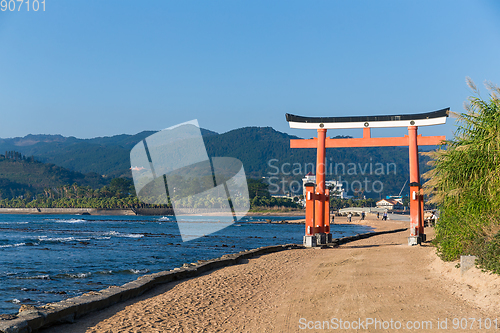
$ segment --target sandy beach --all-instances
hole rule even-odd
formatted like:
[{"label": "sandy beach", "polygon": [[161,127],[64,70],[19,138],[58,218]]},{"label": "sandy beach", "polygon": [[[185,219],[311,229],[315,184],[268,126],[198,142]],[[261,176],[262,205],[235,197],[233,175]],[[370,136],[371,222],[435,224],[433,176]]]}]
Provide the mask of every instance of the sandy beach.
[{"label": "sandy beach", "polygon": [[[416,328],[410,331],[434,332],[452,331],[483,332],[488,318],[492,321],[490,331],[496,331],[494,319],[498,318],[500,278],[472,269],[461,276],[454,263],[442,263],[435,254],[435,249],[429,243],[412,247],[407,246],[408,231],[381,235],[345,244],[337,248],[288,250],[251,259],[243,264],[223,268],[192,279],[166,284],[134,299],[79,319],[76,323],[57,326],[41,331],[47,333],[70,332],[311,332],[338,329],[356,330],[370,332],[395,332],[401,329]],[[368,220],[353,222],[369,225],[380,231],[408,227],[407,222],[377,220],[370,216]],[[468,329],[457,329],[455,324],[466,324],[461,318],[466,318]],[[427,228],[428,239],[433,237],[433,229]],[[341,217],[336,222],[343,222]]]}]

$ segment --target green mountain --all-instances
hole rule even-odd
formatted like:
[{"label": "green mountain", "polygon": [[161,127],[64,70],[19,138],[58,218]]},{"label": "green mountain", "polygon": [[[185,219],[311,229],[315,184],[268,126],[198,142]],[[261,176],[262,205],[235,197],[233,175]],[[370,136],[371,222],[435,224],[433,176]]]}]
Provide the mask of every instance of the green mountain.
[{"label": "green mountain", "polygon": [[38,161],[31,157],[27,158],[17,152],[9,151],[4,155],[0,155],[0,198],[10,198],[25,195],[29,196],[44,192],[45,189],[50,188],[73,184],[75,183],[81,186],[89,186],[93,188],[99,188],[107,184],[108,180],[95,173],[83,174],[79,172],[69,170],[53,164],[46,164]]},{"label": "green mountain", "polygon": [[[263,179],[270,184],[269,189],[274,195],[290,192],[301,193],[302,178],[309,172],[315,173],[316,149],[290,149],[290,140],[299,138],[279,132],[270,127],[247,127],[237,129],[221,134],[202,129],[205,144],[209,156],[225,156],[238,158],[242,161],[248,177]],[[0,139],[0,151],[17,151],[27,156],[33,156],[39,161],[66,168],[68,172],[75,172],[73,176],[68,173],[64,176],[62,170],[58,171],[61,176],[58,181],[66,180],[70,183],[78,178],[77,183],[84,185],[85,174],[106,175],[107,179],[122,176],[131,178],[129,156],[130,150],[134,145],[155,132],[145,131],[134,135],[120,135],[87,139],[80,139],[55,135],[29,135],[22,138]],[[327,149],[326,158],[326,179],[342,181],[351,195],[356,193],[375,198],[387,195],[397,195],[408,178],[408,148],[396,147],[382,147],[378,148],[347,148]],[[11,186],[43,184],[41,180],[34,181],[32,179],[51,176],[34,170],[28,171],[33,173],[33,177],[24,176],[17,179],[14,171],[4,172],[10,162],[5,160],[5,165],[0,163],[0,178],[12,182]],[[420,168],[422,173],[428,170],[427,158],[421,157]],[[409,192],[406,185],[403,193]]]},{"label": "green mountain", "polygon": [[[134,135],[119,135],[108,137],[101,137],[89,139],[79,139],[72,137],[65,137],[58,135],[28,135],[22,138],[0,139],[0,153],[7,151],[16,151],[28,156],[33,156],[41,162],[54,164],[75,171],[83,173],[95,173],[112,178],[123,176],[131,178],[129,157],[130,151],[134,145],[154,133],[154,131],[144,131]],[[201,133],[205,136],[217,135],[218,133],[203,129]]]}]

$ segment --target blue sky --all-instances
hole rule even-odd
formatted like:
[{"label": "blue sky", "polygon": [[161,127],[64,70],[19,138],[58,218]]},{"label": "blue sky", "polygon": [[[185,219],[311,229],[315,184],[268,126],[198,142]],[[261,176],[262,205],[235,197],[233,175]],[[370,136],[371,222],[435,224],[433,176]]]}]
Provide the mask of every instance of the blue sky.
[{"label": "blue sky", "polygon": [[[419,113],[450,107],[454,111],[463,112],[462,104],[470,94],[464,78],[469,75],[480,87],[485,79],[500,85],[500,1],[293,1],[248,0],[208,1],[151,1],[45,0],[46,11],[26,11],[26,3],[19,12],[0,11],[0,138],[38,134],[57,134],[86,138],[161,129],[196,118],[202,127],[221,132],[245,126],[270,126],[278,130],[305,137],[315,136],[314,131],[289,130],[284,113],[312,116],[332,116]],[[422,128],[418,131],[425,135],[451,135],[455,122],[451,118],[448,125]],[[374,135],[403,135],[405,130],[374,130]],[[347,134],[360,137],[359,131],[330,131],[328,135]]]}]

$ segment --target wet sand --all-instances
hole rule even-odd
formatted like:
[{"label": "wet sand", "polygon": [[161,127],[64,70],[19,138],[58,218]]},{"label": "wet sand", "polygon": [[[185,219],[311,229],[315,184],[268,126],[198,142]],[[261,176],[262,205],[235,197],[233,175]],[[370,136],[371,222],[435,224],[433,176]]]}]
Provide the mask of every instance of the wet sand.
[{"label": "wet sand", "polygon": [[[320,332],[340,323],[367,326],[370,318],[379,320],[380,325],[393,325],[393,329],[374,329],[373,325],[359,331],[373,331],[390,332],[397,331],[395,325],[419,324],[421,332],[454,331],[453,319],[469,318],[467,332],[484,331],[485,318],[498,318],[500,278],[483,273],[474,268],[461,277],[453,263],[443,263],[435,256],[435,250],[429,243],[412,247],[407,246],[408,231],[396,233],[380,235],[328,249],[301,249],[269,254],[249,260],[243,264],[223,268],[189,280],[166,284],[135,299],[79,319],[76,323],[57,326],[43,331],[47,333],[72,332]],[[370,214],[366,220],[353,219],[353,223],[369,225],[380,231],[408,227],[408,222],[375,220]],[[428,239],[433,237],[433,229],[427,228]],[[481,317],[483,330],[479,330],[478,321]],[[337,218],[336,223],[343,223],[342,218]],[[447,329],[442,328],[446,319]],[[470,318],[476,318],[474,325]]]}]

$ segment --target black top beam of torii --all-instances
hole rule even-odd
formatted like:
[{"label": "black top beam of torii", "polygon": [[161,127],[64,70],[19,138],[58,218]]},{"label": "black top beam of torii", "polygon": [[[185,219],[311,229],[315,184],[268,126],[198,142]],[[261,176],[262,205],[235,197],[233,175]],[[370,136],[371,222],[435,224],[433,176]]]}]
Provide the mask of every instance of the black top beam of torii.
[{"label": "black top beam of torii", "polygon": [[436,111],[416,114],[390,115],[360,116],[326,117],[309,117],[286,114],[286,118],[291,128],[314,129],[320,128],[331,129],[353,128],[376,127],[397,127],[420,126],[425,126],[443,124],[446,122],[446,118],[449,116],[450,108],[447,108]]}]

